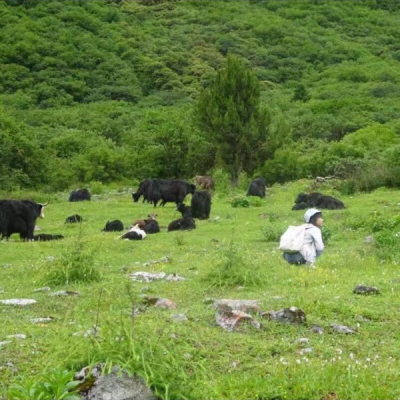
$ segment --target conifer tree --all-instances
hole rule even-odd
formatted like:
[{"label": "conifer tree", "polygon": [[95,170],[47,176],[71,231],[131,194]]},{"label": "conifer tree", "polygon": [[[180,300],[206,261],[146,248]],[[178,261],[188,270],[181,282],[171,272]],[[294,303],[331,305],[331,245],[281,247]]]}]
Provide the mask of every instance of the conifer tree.
[{"label": "conifer tree", "polygon": [[197,118],[201,128],[207,136],[209,141],[215,144],[217,155],[220,161],[230,174],[232,184],[237,186],[242,170],[251,175],[258,166],[260,162],[265,161],[266,149],[266,143],[268,135],[270,122],[270,116],[266,109],[260,107],[260,89],[258,80],[254,73],[241,62],[237,57],[228,56],[226,68],[219,71],[216,78],[211,87],[204,90],[200,95],[197,107]]}]

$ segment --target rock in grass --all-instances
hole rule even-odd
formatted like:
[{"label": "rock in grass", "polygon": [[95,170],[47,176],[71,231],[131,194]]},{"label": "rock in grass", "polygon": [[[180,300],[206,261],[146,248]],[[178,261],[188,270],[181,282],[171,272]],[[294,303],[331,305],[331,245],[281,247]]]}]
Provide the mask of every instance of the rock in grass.
[{"label": "rock in grass", "polygon": [[320,334],[322,335],[324,332],[323,328],[318,325],[313,325],[310,329],[311,332],[315,333]]},{"label": "rock in grass", "polygon": [[361,284],[361,285],[356,286],[353,291],[354,294],[372,295],[376,295],[381,293],[379,291],[376,287],[372,287],[366,286]]},{"label": "rock in grass", "polygon": [[129,278],[134,281],[143,282],[151,282],[155,280],[159,280],[163,279],[167,276],[164,272],[156,273],[152,273],[139,271],[128,275],[128,279]]},{"label": "rock in grass", "polygon": [[183,277],[182,277],[175,273],[168,275],[166,278],[167,281],[176,281],[174,282],[183,281],[186,279]]},{"label": "rock in grass", "polygon": [[36,292],[47,292],[51,291],[51,288],[49,287],[44,287],[35,289],[34,290],[33,292],[35,293]]},{"label": "rock in grass", "polygon": [[24,334],[15,334],[13,335],[9,335],[8,334],[7,339],[26,339],[27,336]]},{"label": "rock in grass", "polygon": [[374,237],[372,236],[367,236],[366,238],[365,236],[364,243],[369,244],[374,243],[375,241]]},{"label": "rock in grass", "polygon": [[111,374],[99,376],[87,395],[87,400],[129,400],[127,399],[136,400],[157,400],[156,396],[153,393],[146,385],[144,381],[135,375],[129,374],[114,367]]},{"label": "rock in grass", "polygon": [[37,301],[33,299],[7,299],[5,300],[0,300],[0,304],[8,305],[25,306],[35,304],[37,303]]},{"label": "rock in grass", "polygon": [[171,319],[175,321],[176,322],[184,322],[188,320],[188,319],[185,314],[171,314]]},{"label": "rock in grass", "polygon": [[226,299],[223,299],[219,300],[215,300],[214,302],[214,306],[218,309],[222,306],[227,306],[231,308],[233,310],[246,312],[247,313],[256,312],[256,313],[261,311],[260,306],[259,308],[260,301],[256,300],[246,300]]},{"label": "rock in grass", "polygon": [[229,331],[233,330],[243,323],[249,323],[253,327],[259,330],[261,326],[259,322],[254,319],[251,315],[239,310],[234,310],[229,306],[225,304],[221,304],[217,310],[216,317],[216,321],[218,325]]},{"label": "rock in grass", "polygon": [[176,309],[177,305],[171,300],[165,298],[151,297],[146,296],[144,299],[147,304],[158,308],[167,309]]},{"label": "rock in grass", "polygon": [[10,343],[12,342],[10,341],[0,341],[0,348],[5,346]]},{"label": "rock in grass", "polygon": [[44,317],[40,318],[34,318],[30,319],[30,322],[35,324],[40,323],[47,323],[52,322],[54,318],[52,317]]},{"label": "rock in grass", "polygon": [[330,325],[333,331],[338,333],[347,334],[355,334],[356,332],[352,329],[347,326],[342,325],[338,324],[332,324]]},{"label": "rock in grass", "polygon": [[274,311],[264,312],[261,316],[262,318],[266,318],[277,322],[289,324],[303,324],[306,320],[306,316],[304,312],[300,309],[296,307],[292,306],[292,307],[283,309],[275,312]]},{"label": "rock in grass", "polygon": [[75,291],[68,291],[62,290],[50,294],[50,296],[54,297],[65,296],[79,296],[80,293]]}]

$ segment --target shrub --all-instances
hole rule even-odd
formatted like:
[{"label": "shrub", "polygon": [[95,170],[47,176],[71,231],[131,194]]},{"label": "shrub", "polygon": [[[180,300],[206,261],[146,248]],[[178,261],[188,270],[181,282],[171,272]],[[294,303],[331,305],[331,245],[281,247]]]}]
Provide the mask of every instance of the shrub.
[{"label": "shrub", "polygon": [[250,200],[249,198],[242,195],[241,195],[234,197],[231,201],[231,203],[232,207],[236,208],[239,207],[246,208],[250,207]]},{"label": "shrub", "polygon": [[61,256],[60,260],[54,263],[53,266],[46,275],[46,284],[60,285],[72,283],[98,281],[101,277],[94,259],[95,249],[89,250],[86,249],[82,240],[82,231],[81,231],[74,248],[66,250]]},{"label": "shrub", "polygon": [[49,399],[72,400],[78,400],[81,398],[77,396],[78,392],[75,388],[81,383],[78,381],[74,381],[74,373],[66,370],[55,370],[49,374],[33,378],[22,378],[20,383],[16,383],[11,386],[8,392],[8,398],[11,400]]},{"label": "shrub", "polygon": [[280,238],[284,232],[284,229],[277,226],[271,223],[267,223],[261,227],[261,231],[264,238],[267,242],[279,242]]},{"label": "shrub", "polygon": [[390,230],[386,229],[379,232],[375,235],[376,245],[376,254],[379,260],[384,261],[392,261],[399,264],[400,256],[400,232],[396,233]]},{"label": "shrub", "polygon": [[251,206],[254,207],[259,207],[263,205],[264,203],[263,199],[259,197],[255,196],[247,196],[239,195],[234,197],[231,201],[231,203],[232,207],[236,208],[238,207],[247,208]]},{"label": "shrub", "polygon": [[241,253],[232,240],[224,255],[224,259],[218,263],[212,271],[205,276],[204,280],[208,282],[212,286],[220,288],[239,286],[259,286],[263,285],[267,282],[268,278],[266,274],[266,269],[260,264],[253,261],[251,265],[250,264]]}]

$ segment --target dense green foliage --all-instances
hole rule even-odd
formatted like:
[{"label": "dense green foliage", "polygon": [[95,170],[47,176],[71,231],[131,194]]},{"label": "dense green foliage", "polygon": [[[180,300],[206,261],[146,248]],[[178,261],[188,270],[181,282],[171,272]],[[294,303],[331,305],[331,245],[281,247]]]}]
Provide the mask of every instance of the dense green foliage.
[{"label": "dense green foliage", "polygon": [[218,157],[230,174],[232,183],[236,186],[242,171],[252,174],[259,164],[260,160],[265,159],[265,147],[268,135],[269,115],[267,111],[260,108],[260,88],[259,83],[255,75],[246,69],[245,65],[232,56],[228,56],[226,68],[218,72],[216,79],[210,89],[205,89],[200,95],[197,110],[198,121],[202,129],[208,133],[208,140],[216,146]]},{"label": "dense green foliage", "polygon": [[211,172],[221,166],[212,143],[198,128],[193,114],[200,92],[214,83],[219,71],[225,67],[228,53],[237,56],[258,79],[260,86],[260,105],[271,112],[272,120],[262,157],[251,159],[247,173],[253,174],[255,160],[258,164],[255,173],[262,174],[269,183],[317,175],[335,174],[349,178],[347,190],[368,189],[382,185],[399,185],[400,47],[400,4],[390,0],[333,1],[323,0],[296,1],[260,0],[238,1],[155,1],[8,0],[0,2],[0,133],[1,157],[0,184],[3,189],[15,187],[45,187],[63,189],[81,183],[138,180],[145,177],[187,177]]}]

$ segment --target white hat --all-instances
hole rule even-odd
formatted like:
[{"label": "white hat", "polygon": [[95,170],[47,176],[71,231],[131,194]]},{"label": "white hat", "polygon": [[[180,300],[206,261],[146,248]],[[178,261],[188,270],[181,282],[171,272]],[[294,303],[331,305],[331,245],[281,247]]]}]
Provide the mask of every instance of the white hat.
[{"label": "white hat", "polygon": [[311,208],[306,211],[304,215],[304,219],[306,223],[309,223],[310,220],[315,214],[320,213],[322,212],[317,209],[313,208]]}]

